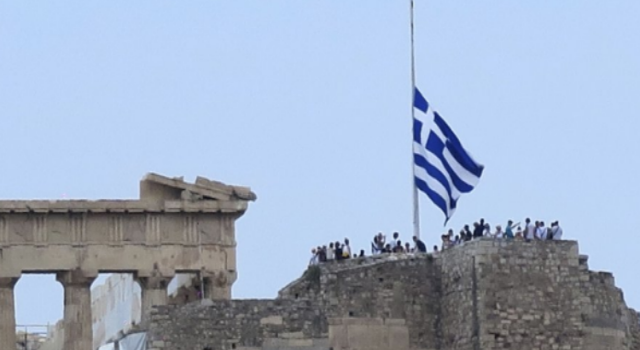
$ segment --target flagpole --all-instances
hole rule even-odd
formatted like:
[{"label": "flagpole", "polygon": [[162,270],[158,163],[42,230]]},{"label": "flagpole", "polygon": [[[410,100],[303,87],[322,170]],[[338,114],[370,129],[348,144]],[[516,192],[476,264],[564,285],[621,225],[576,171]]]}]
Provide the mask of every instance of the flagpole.
[{"label": "flagpole", "polygon": [[[415,92],[415,63],[414,40],[414,0],[410,0],[410,15],[411,47],[411,96],[412,94],[411,105],[412,125],[415,118],[415,110],[414,106]],[[420,228],[419,205],[419,195],[415,180],[414,171],[413,148],[413,137],[411,137],[412,144],[411,145],[411,179],[413,186],[413,224],[414,236],[420,238]]]}]

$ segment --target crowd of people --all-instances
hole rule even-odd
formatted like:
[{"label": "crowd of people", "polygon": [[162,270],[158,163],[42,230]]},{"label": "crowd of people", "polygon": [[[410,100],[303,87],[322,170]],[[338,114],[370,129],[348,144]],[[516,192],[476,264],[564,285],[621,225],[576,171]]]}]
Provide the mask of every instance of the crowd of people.
[{"label": "crowd of people", "polygon": [[319,263],[323,263],[329,261],[338,261],[352,258],[365,257],[365,253],[362,249],[359,254],[353,254],[352,256],[350,243],[348,238],[345,238],[343,244],[339,241],[329,243],[328,245],[320,246],[316,248],[312,249],[312,257],[309,265],[314,265]]},{"label": "crowd of people", "polygon": [[[496,239],[510,239],[527,241],[538,240],[561,240],[563,235],[563,231],[559,224],[559,221],[552,222],[548,228],[543,221],[536,221],[533,224],[530,219],[526,217],[523,229],[520,222],[515,223],[510,219],[505,226],[504,231],[501,225],[497,225],[493,231],[490,224],[481,219],[473,224],[473,232],[468,225],[465,225],[458,235],[454,236],[454,232],[450,229],[447,233],[441,236],[442,242],[440,249],[445,249],[475,239],[485,237]],[[438,250],[438,246],[434,246],[434,251]]]},{"label": "crowd of people", "polygon": [[[500,225],[496,225],[493,231],[490,224],[481,219],[473,224],[473,231],[467,224],[462,228],[458,235],[454,235],[454,231],[450,229],[440,237],[442,241],[440,247],[434,245],[433,250],[435,252],[453,247],[475,239],[485,238],[528,241],[539,240],[562,240],[563,232],[558,221],[552,222],[548,228],[543,221],[536,221],[532,223],[530,219],[526,217],[524,225],[509,220],[504,228]],[[394,232],[391,240],[387,241],[386,235],[381,232],[373,237],[371,244],[371,255],[399,253],[426,253],[427,249],[425,243],[415,236],[412,237],[413,244],[401,240],[398,232]],[[343,242],[336,241],[313,249],[309,265],[314,265],[331,261],[337,261],[365,256],[365,250],[360,250],[359,254],[352,254],[349,238],[345,238]]]}]

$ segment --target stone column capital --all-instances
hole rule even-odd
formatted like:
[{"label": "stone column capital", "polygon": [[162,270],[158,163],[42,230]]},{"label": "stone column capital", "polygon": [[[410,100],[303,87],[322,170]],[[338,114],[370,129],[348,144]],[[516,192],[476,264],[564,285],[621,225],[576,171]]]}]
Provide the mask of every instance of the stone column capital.
[{"label": "stone column capital", "polygon": [[208,280],[216,286],[221,287],[232,285],[237,279],[237,272],[234,270],[228,270],[224,271],[221,270],[217,271],[202,271],[202,277]]},{"label": "stone column capital", "polygon": [[166,289],[173,278],[173,276],[137,276],[136,274],[135,279],[140,285],[141,289]]},{"label": "stone column capital", "polygon": [[14,288],[19,279],[19,277],[0,277],[0,288]]},{"label": "stone column capital", "polygon": [[231,287],[237,278],[237,274],[235,270],[231,270],[221,271],[223,270],[215,272],[202,272],[202,276],[204,283],[203,289],[206,298],[214,300],[227,300],[231,299]]},{"label": "stone column capital", "polygon": [[56,274],[56,280],[61,283],[64,287],[71,286],[90,287],[93,282],[97,277],[97,273],[89,273],[85,271],[79,270],[71,270],[67,271],[61,271]]}]

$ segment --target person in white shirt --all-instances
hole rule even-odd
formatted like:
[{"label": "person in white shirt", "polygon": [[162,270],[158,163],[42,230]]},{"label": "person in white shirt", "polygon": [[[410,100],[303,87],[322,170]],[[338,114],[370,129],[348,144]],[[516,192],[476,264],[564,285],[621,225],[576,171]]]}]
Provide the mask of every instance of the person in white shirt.
[{"label": "person in white shirt", "polygon": [[327,249],[326,255],[327,259],[328,260],[335,260],[335,255],[334,244],[332,241]]},{"label": "person in white shirt", "polygon": [[533,240],[535,237],[535,231],[536,227],[532,224],[529,218],[526,218],[525,223],[525,239],[529,241],[529,240]]},{"label": "person in white shirt", "polygon": [[538,239],[542,240],[546,240],[547,238],[547,229],[543,221],[541,221],[540,220],[539,225],[536,231],[536,235]]},{"label": "person in white shirt", "polygon": [[344,240],[343,252],[343,256],[347,258],[351,258],[351,249],[349,244],[349,240],[350,239],[346,238]]},{"label": "person in white shirt", "polygon": [[497,239],[502,239],[504,235],[504,234],[500,225],[497,225],[496,228],[496,230],[494,234],[494,238]]},{"label": "person in white shirt", "polygon": [[485,237],[492,237],[493,235],[491,231],[490,225],[489,223],[485,223],[484,225],[484,229],[483,234]]},{"label": "person in white shirt", "polygon": [[314,249],[312,249],[312,256],[309,262],[309,266],[313,266],[318,264],[319,261],[317,251],[314,247]]},{"label": "person in white shirt", "polygon": [[557,221],[554,223],[552,223],[552,235],[553,233],[552,239],[555,240],[561,240],[562,238],[563,233],[562,229],[559,225],[559,222]]},{"label": "person in white shirt", "polygon": [[378,243],[381,248],[384,248],[386,244],[386,235],[384,235],[381,231],[378,235]]}]

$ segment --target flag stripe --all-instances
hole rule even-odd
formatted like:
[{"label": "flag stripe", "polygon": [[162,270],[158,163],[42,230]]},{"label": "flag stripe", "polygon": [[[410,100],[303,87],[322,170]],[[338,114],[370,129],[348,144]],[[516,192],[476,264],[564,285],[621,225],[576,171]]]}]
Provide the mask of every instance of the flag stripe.
[{"label": "flag stripe", "polygon": [[445,201],[442,197],[432,190],[429,187],[422,179],[416,176],[415,178],[416,186],[431,199],[432,202],[444,212],[447,217],[449,217],[449,209]]},{"label": "flag stripe", "polygon": [[[432,153],[416,143],[414,143],[414,158],[415,166],[423,169],[428,174],[436,178],[443,183],[448,190],[450,197],[456,200],[460,197],[461,193],[454,185],[448,175],[448,171],[440,159]],[[417,168],[415,172],[419,171]]]},{"label": "flag stripe", "polygon": [[437,112],[433,112],[434,118],[434,122],[442,132],[444,136],[443,140],[445,139],[451,143],[448,147],[455,156],[456,160],[466,169],[477,177],[481,176],[483,168],[481,165],[477,164],[464,148],[459,140],[445,121],[440,116]]},{"label": "flag stripe", "polygon": [[453,131],[440,115],[431,109],[428,103],[419,90],[414,89],[414,106],[416,110],[413,126],[414,175],[416,187],[426,194],[431,200],[445,215],[447,222],[451,217],[457,207],[457,203],[462,193],[469,193],[476,187],[483,172],[484,166],[476,162],[470,154],[462,145],[460,141]]},{"label": "flag stripe", "polygon": [[442,163],[455,187],[462,193],[469,193],[473,188],[473,184],[468,182],[474,182],[473,174],[470,177],[468,171],[458,164],[458,163],[451,155],[446,146],[445,142],[436,136],[436,134],[432,132],[425,148],[435,155]]}]

